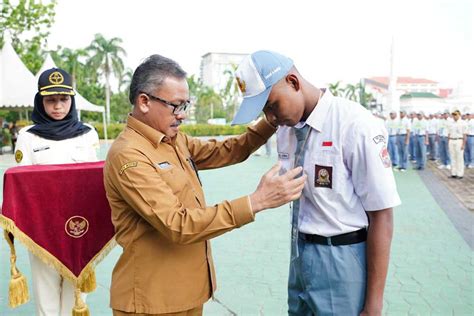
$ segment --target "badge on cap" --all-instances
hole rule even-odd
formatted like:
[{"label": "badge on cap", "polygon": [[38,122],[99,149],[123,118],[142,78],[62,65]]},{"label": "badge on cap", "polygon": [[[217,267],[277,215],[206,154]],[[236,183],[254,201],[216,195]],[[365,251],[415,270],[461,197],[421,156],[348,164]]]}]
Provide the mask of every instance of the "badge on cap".
[{"label": "badge on cap", "polygon": [[247,92],[246,91],[246,85],[245,81],[241,79],[238,77],[236,77],[236,78],[240,91],[243,93]]},{"label": "badge on cap", "polygon": [[62,84],[64,82],[64,78],[62,74],[60,72],[56,71],[52,73],[51,73],[48,79],[49,79],[50,83],[56,85]]}]

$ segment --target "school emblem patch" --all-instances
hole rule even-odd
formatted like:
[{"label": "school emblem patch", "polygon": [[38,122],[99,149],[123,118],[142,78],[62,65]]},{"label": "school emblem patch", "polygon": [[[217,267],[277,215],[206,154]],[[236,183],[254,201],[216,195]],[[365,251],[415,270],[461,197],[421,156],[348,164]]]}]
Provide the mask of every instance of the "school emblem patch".
[{"label": "school emblem patch", "polygon": [[321,187],[328,188],[332,189],[332,167],[328,166],[323,166],[315,164],[315,175],[314,186],[317,187]]},{"label": "school emblem patch", "polygon": [[17,163],[20,163],[22,161],[23,155],[22,151],[20,150],[16,150],[15,153],[15,159]]},{"label": "school emblem patch", "polygon": [[86,218],[85,218],[81,216],[73,216],[66,221],[65,226],[65,230],[68,235],[73,238],[80,238],[86,234],[89,228],[89,223]]},{"label": "school emblem patch", "polygon": [[385,168],[390,168],[392,163],[391,162],[389,154],[386,146],[384,146],[380,152],[379,156]]},{"label": "school emblem patch", "polygon": [[381,142],[387,143],[386,142],[386,140],[384,136],[382,135],[378,135],[374,137],[373,140],[375,143],[376,144],[380,143]]}]

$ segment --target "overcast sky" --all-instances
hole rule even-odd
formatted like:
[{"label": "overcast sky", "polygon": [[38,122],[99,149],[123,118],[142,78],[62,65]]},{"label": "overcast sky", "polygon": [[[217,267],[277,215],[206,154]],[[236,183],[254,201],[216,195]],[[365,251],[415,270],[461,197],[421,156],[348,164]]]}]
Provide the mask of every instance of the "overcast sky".
[{"label": "overcast sky", "polygon": [[361,77],[389,75],[391,37],[395,36],[396,71],[401,76],[422,77],[438,81],[444,85],[454,87],[461,79],[472,82],[473,68],[473,6],[471,0],[400,0],[396,1],[374,0],[294,0],[290,1],[272,0],[241,0],[237,1],[213,0],[169,0],[165,1],[137,0],[129,1],[113,0],[58,0],[55,23],[51,30],[48,48],[54,48],[58,45],[71,48],[83,48],[91,42],[95,33],[101,33],[107,38],[120,37],[128,54],[124,61],[127,67],[135,69],[142,59],[156,53],[175,59],[190,74],[199,74],[200,57],[208,52],[250,53],[260,49],[271,49],[291,57],[301,72],[312,82],[319,85],[337,81],[356,82]]}]

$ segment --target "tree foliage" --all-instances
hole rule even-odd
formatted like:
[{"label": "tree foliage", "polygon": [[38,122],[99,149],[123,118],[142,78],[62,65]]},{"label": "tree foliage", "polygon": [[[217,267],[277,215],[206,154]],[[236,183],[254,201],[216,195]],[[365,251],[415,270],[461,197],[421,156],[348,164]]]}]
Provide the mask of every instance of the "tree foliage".
[{"label": "tree foliage", "polygon": [[120,80],[121,80],[124,69],[122,57],[126,55],[126,51],[119,45],[122,43],[122,39],[115,37],[107,40],[102,34],[96,34],[94,39],[87,48],[87,49],[90,54],[90,58],[87,65],[93,69],[98,69],[100,74],[104,75],[105,81],[105,87],[106,101],[105,99],[107,118],[107,122],[110,123],[111,116],[110,111],[110,96],[111,92],[110,79],[111,75],[113,75]]},{"label": "tree foliage", "polygon": [[350,100],[357,102],[361,104],[365,107],[367,107],[369,103],[373,98],[373,94],[365,92],[365,87],[362,82],[354,84],[349,83],[342,87],[341,81],[336,81],[338,82],[328,84],[328,88],[331,93],[335,96],[345,97]]},{"label": "tree foliage", "polygon": [[56,1],[57,0],[53,0],[46,4],[32,0],[19,0],[17,1],[3,0],[1,4],[0,15],[0,47],[3,47],[7,32],[11,38],[13,48],[27,67],[32,73],[36,73],[40,68],[45,55],[45,49],[50,28],[54,22]]}]

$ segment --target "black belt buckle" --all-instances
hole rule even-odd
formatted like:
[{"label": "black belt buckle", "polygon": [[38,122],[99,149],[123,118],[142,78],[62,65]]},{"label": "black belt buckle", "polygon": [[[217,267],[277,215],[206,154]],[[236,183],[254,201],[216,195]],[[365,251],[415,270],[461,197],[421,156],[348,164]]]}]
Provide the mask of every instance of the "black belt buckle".
[{"label": "black belt buckle", "polygon": [[334,236],[330,237],[326,237],[318,235],[307,234],[299,232],[299,237],[308,242],[313,243],[324,245],[333,246],[347,245],[354,244],[366,241],[367,237],[367,230],[364,228],[359,230],[352,232]]}]

